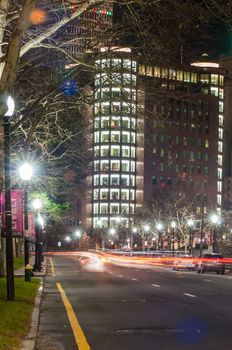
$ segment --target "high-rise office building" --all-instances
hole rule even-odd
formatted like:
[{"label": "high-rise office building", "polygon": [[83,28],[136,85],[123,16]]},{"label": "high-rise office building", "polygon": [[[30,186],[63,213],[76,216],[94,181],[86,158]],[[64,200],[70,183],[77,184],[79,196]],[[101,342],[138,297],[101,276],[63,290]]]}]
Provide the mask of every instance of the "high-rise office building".
[{"label": "high-rise office building", "polygon": [[152,203],[152,198],[159,195],[160,191],[168,193],[183,193],[187,199],[194,202],[196,214],[205,213],[211,210],[220,213],[222,204],[223,151],[224,143],[224,79],[226,71],[220,68],[218,64],[204,61],[198,62],[188,67],[165,67],[141,64],[141,57],[138,61],[128,48],[118,47],[107,50],[103,49],[95,63],[100,72],[95,76],[95,101],[93,115],[94,122],[93,137],[93,172],[89,180],[91,184],[85,222],[87,228],[106,227],[116,226],[119,219],[122,226],[133,227],[135,220],[136,212],[145,205]]},{"label": "high-rise office building", "polygon": [[133,225],[136,205],[143,204],[140,197],[143,190],[141,179],[144,170],[139,168],[140,159],[143,163],[143,157],[139,153],[139,149],[143,146],[139,139],[139,122],[137,108],[138,101],[137,86],[137,62],[131,57],[131,48],[113,47],[109,49],[101,48],[99,57],[96,61],[96,65],[99,69],[99,73],[95,77],[95,100],[94,107],[93,154],[94,158],[93,165],[93,171],[90,181],[92,185],[92,196],[90,196],[89,209],[89,224],[95,228],[99,226],[108,227],[116,226],[119,220],[121,225],[128,227]]},{"label": "high-rise office building", "polygon": [[[220,212],[222,204],[223,151],[224,143],[224,82],[225,70],[220,68],[218,64],[203,60],[188,67],[170,68],[145,65],[139,65],[139,74],[150,79],[147,89],[149,92],[146,103],[149,115],[145,122],[145,138],[144,195],[145,201],[149,201],[150,196],[164,190],[184,193],[188,199],[195,202],[196,212],[200,212],[200,207],[204,206],[205,210],[216,210]],[[150,98],[152,90],[154,98]]]}]

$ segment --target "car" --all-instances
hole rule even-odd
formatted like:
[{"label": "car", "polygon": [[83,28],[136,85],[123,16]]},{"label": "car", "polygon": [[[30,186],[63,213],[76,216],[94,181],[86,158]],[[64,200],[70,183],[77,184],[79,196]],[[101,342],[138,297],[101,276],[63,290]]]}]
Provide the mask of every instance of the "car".
[{"label": "car", "polygon": [[104,264],[102,260],[97,256],[81,256],[79,259],[79,260],[81,267],[82,270],[96,272],[103,272],[104,268]]},{"label": "car", "polygon": [[79,258],[80,264],[85,265],[83,264],[87,264],[91,261],[90,257],[84,256],[82,256]]},{"label": "car", "polygon": [[196,267],[195,261],[190,257],[181,257],[175,260],[174,259],[173,266],[173,270],[176,271],[184,269],[187,270],[191,271],[195,271]]},{"label": "car", "polygon": [[108,257],[104,256],[102,256],[101,259],[102,263],[105,264],[106,264],[110,263],[110,259]]},{"label": "car", "polygon": [[222,275],[225,273],[225,264],[223,261],[223,257],[221,254],[211,253],[207,253],[209,254],[204,254],[203,256],[198,262],[196,267],[197,273],[214,272],[215,272]]}]

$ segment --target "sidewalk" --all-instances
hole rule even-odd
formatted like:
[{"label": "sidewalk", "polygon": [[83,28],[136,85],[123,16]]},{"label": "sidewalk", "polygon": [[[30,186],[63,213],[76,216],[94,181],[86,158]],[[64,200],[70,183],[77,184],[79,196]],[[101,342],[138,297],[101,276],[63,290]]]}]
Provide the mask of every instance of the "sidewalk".
[{"label": "sidewalk", "polygon": [[[35,344],[38,328],[39,320],[40,306],[44,283],[44,277],[46,273],[46,257],[44,257],[44,260],[42,264],[42,271],[40,272],[34,272],[34,276],[32,278],[41,278],[40,285],[35,301],[34,308],[32,313],[30,329],[26,337],[22,343],[22,347],[21,350],[34,350],[35,348]],[[14,275],[18,277],[24,277],[25,273],[25,271],[24,266],[14,272]],[[30,265],[34,266],[35,257],[36,256],[32,255],[29,260]]]},{"label": "sidewalk", "polygon": [[[40,272],[34,272],[34,277],[43,277],[45,275],[46,271],[46,257],[44,257],[44,262],[42,264],[42,271]],[[15,276],[19,276],[21,277],[25,275],[25,269],[23,265],[21,268],[17,269],[14,273]],[[29,263],[33,268],[35,260],[35,256],[34,255],[30,255],[29,262]]]}]

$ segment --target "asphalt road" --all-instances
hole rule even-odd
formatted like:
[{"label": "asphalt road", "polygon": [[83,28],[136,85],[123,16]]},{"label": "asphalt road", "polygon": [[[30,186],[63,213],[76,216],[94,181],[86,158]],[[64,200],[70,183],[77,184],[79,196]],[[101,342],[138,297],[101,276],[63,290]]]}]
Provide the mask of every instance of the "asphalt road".
[{"label": "asphalt road", "polygon": [[[153,267],[149,268],[125,267],[108,264],[103,271],[87,271],[80,266],[79,257],[73,256],[52,256],[52,262],[48,257],[48,265],[53,262],[55,275],[53,277],[51,267],[48,271],[49,275],[45,277],[45,286],[42,299],[40,322],[36,350],[67,350],[78,349],[70,324],[65,307],[56,283],[60,283],[73,309],[91,350],[187,350],[228,350],[232,349],[232,277],[218,276],[214,273],[201,275],[194,272],[175,272],[170,269]],[[78,350],[86,350],[81,345]]]}]

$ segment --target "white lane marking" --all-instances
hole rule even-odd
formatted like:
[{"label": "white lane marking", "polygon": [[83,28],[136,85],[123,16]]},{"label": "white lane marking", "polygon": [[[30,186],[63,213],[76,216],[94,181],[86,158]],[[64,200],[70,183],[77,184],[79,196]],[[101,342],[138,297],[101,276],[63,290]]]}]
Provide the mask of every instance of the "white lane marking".
[{"label": "white lane marking", "polygon": [[134,278],[131,279],[134,281],[138,281],[138,279]]},{"label": "white lane marking", "polygon": [[161,286],[157,284],[152,284],[153,287],[155,287],[159,288]]},{"label": "white lane marking", "polygon": [[208,279],[204,279],[204,281],[209,282],[210,282],[212,281]]},{"label": "white lane marking", "polygon": [[198,296],[191,294],[187,293],[183,293],[184,295],[189,297],[196,298]]},{"label": "white lane marking", "polygon": [[123,275],[118,275],[118,277],[123,277]]}]

